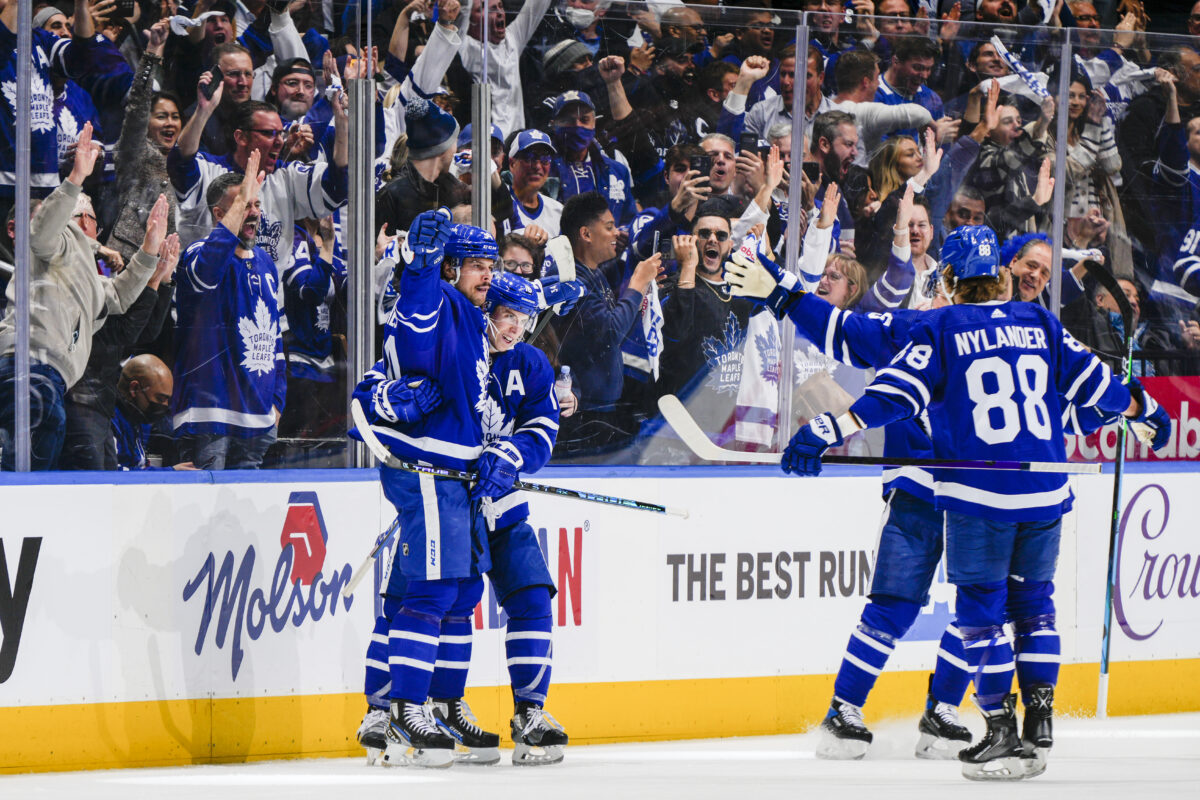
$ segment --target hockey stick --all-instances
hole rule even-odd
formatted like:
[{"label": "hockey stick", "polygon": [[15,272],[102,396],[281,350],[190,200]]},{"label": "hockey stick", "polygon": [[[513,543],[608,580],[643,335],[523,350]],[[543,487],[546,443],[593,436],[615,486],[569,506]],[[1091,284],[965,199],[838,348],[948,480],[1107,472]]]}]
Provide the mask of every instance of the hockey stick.
[{"label": "hockey stick", "polygon": [[[1097,701],[1097,718],[1107,718],[1107,704],[1112,625],[1113,595],[1119,561],[1117,549],[1124,465],[1128,425],[1122,414],[1118,429],[1117,451],[1114,470],[1114,486],[1110,527],[1103,629]],[[1134,337],[1134,316],[1132,307],[1118,281],[1111,271],[1096,262],[1089,260],[1084,262],[1085,270],[1108,291],[1118,306],[1125,326],[1126,351],[1124,363],[1126,383],[1132,379],[1132,360]]]},{"label": "hockey stick", "polygon": [[[454,469],[437,467],[402,461],[394,456],[374,433],[358,400],[352,400],[351,413],[354,423],[364,442],[377,460],[390,468],[470,483],[478,480],[477,474]],[[640,501],[518,480],[512,485],[515,489],[643,511],[647,511],[686,519],[689,515],[687,510]]]},{"label": "hockey stick", "polygon": [[382,550],[392,539],[399,528],[399,518],[397,517],[375,545],[370,553],[354,571],[350,579],[340,592],[343,597],[350,597],[354,590],[373,566],[374,561]]},{"label": "hockey stick", "polygon": [[[826,464],[843,465],[931,467],[957,469],[982,469],[1079,474],[1098,474],[1102,466],[1095,464],[975,460],[971,461],[904,458],[837,456],[822,456],[822,462]],[[658,400],[659,410],[667,422],[689,449],[703,460],[749,463],[780,464],[782,457],[781,453],[750,453],[721,448],[712,442],[691,416],[675,395],[665,395]]]}]

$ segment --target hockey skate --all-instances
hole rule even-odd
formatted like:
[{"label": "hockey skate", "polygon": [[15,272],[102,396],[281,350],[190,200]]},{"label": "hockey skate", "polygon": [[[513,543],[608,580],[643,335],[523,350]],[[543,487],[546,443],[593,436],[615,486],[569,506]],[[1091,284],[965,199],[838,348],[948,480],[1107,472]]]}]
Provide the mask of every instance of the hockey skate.
[{"label": "hockey skate", "polygon": [[1015,711],[1015,695],[1009,695],[1001,708],[983,712],[987,722],[987,729],[983,737],[975,744],[962,750],[957,757],[963,762],[962,775],[971,780],[987,781],[992,780],[1007,781],[1020,780],[1026,777],[1022,745],[1017,733],[1017,721]]},{"label": "hockey skate", "polygon": [[[971,742],[970,730],[958,723],[958,712],[956,707],[946,703],[937,702],[931,692],[927,695],[926,709],[919,723],[919,738],[914,754],[919,758],[944,760],[956,758],[959,752]],[[932,689],[932,674],[929,681]]]},{"label": "hockey skate", "polygon": [[454,739],[456,743],[453,759],[455,764],[490,765],[498,763],[500,759],[498,734],[483,731],[478,725],[476,718],[464,699],[433,699],[431,706],[434,719],[440,728]]},{"label": "hockey skate", "polygon": [[375,765],[387,746],[387,730],[390,723],[390,715],[388,710],[374,707],[369,707],[356,734],[357,742],[366,749],[368,766]]},{"label": "hockey skate", "polygon": [[401,700],[392,702],[390,721],[386,734],[387,744],[383,757],[383,765],[388,766],[414,766],[436,768],[447,768],[453,764],[455,741],[438,727],[427,705]]},{"label": "hockey skate", "polygon": [[866,728],[861,715],[861,708],[834,698],[827,714],[821,725],[821,739],[816,750],[816,756],[821,759],[838,760],[858,760],[863,758],[873,739],[873,734]]},{"label": "hockey skate", "polygon": [[1021,738],[1027,778],[1035,777],[1045,772],[1048,752],[1053,745],[1052,726],[1054,686],[1046,684],[1041,684],[1030,687],[1030,702],[1026,705]]},{"label": "hockey skate", "polygon": [[535,704],[526,702],[518,702],[511,723],[512,738],[515,745],[512,761],[513,766],[528,766],[560,763],[564,758],[564,749],[569,740],[563,728],[551,715]]}]

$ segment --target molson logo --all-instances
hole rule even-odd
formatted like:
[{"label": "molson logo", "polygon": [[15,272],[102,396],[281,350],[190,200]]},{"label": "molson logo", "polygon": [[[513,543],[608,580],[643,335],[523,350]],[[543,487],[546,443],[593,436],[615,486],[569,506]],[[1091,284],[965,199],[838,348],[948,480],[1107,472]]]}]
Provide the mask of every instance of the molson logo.
[{"label": "molson logo", "polygon": [[[1180,537],[1169,537],[1170,502],[1166,488],[1157,484],[1149,484],[1138,491],[1130,500],[1121,519],[1118,544],[1119,564],[1113,595],[1115,617],[1122,630],[1129,638],[1140,641],[1152,638],[1163,626],[1161,604],[1200,599],[1200,552],[1175,552]],[[1141,530],[1127,539],[1131,521]],[[1131,585],[1122,578],[1133,574],[1136,568],[1136,577]],[[1138,619],[1131,619],[1130,611],[1136,611]]]},{"label": "molson logo", "polygon": [[[349,581],[352,571],[349,562],[326,579],[323,574],[328,535],[316,492],[291,492],[280,538],[281,547],[267,588],[250,588],[255,578],[256,551],[253,545],[247,546],[238,562],[233,551],[226,552],[218,568],[215,553],[210,553],[196,574],[182,589],[185,603],[198,595],[204,603],[194,647],[197,656],[202,653],[210,626],[216,618],[214,644],[220,650],[230,643],[231,675],[236,681],[243,658],[243,630],[253,642],[258,640],[268,628],[279,634],[288,626],[299,628],[308,620],[316,624],[325,614],[336,615],[341,588]],[[353,596],[342,599],[343,610],[350,610]]]}]

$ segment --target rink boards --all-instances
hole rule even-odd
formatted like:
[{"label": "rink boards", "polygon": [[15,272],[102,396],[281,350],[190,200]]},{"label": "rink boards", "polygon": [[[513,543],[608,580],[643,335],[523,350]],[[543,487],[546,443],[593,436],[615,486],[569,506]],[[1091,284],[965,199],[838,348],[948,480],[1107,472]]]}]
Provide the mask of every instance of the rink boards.
[{"label": "rink boards", "polygon": [[[353,733],[362,715],[363,657],[376,611],[374,573],[347,599],[339,591],[393,516],[370,471],[263,473],[244,483],[231,474],[150,477],[152,482],[0,485],[6,521],[0,534],[0,771],[239,761],[250,759],[353,754]],[[539,478],[565,486],[689,508],[689,521],[540,496],[531,498],[532,520],[560,589],[554,603],[554,684],[548,705],[577,743],[787,733],[814,725],[827,705],[835,670],[868,590],[882,505],[877,474],[795,481],[757,470],[620,471],[546,471]],[[1200,473],[1157,468],[1126,475],[1109,709],[1114,715],[1200,710]],[[1094,713],[1113,479],[1106,475],[1073,478],[1078,508],[1065,521],[1057,584],[1058,621],[1065,655],[1058,707],[1066,712]],[[896,651],[868,706],[867,720],[919,712],[940,634],[952,616],[953,594],[940,569],[927,607]],[[503,622],[489,590],[477,612],[469,697],[484,726],[504,731],[511,708],[503,650]]]}]

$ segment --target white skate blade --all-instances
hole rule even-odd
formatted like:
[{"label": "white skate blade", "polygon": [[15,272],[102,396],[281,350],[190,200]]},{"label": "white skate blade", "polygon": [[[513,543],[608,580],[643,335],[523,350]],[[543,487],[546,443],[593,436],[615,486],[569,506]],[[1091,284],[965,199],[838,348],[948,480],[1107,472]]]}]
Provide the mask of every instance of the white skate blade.
[{"label": "white skate blade", "polygon": [[500,759],[499,748],[470,748],[457,743],[453,756],[453,765],[490,766],[499,763]]},{"label": "white skate blade", "polygon": [[565,745],[554,745],[543,747],[517,743],[512,758],[512,766],[535,766],[561,763],[564,759],[565,753]]},{"label": "white skate blade", "polygon": [[1047,764],[1047,756],[1049,748],[1033,748],[1033,753],[1022,758],[1025,769],[1025,773],[1024,777],[1027,779],[1039,776],[1045,772]]},{"label": "white skate blade", "polygon": [[1016,756],[1010,756],[979,763],[963,763],[962,773],[965,778],[976,781],[1014,781],[1021,780],[1027,777],[1023,758]]},{"label": "white skate blade", "polygon": [[821,736],[815,754],[817,758],[828,760],[861,760],[869,749],[870,743],[865,741],[854,739],[842,739],[822,727]]},{"label": "white skate blade", "polygon": [[403,742],[389,742],[387,747],[383,754],[382,762],[383,766],[408,766],[424,768],[449,768],[454,762],[454,751],[450,749],[419,749]]},{"label": "white skate blade", "polygon": [[932,760],[950,760],[957,759],[958,753],[967,746],[969,742],[938,737],[927,733],[921,733],[915,749],[915,757]]},{"label": "white skate blade", "polygon": [[385,750],[372,747],[366,747],[366,762],[367,766],[383,765],[381,759]]}]

